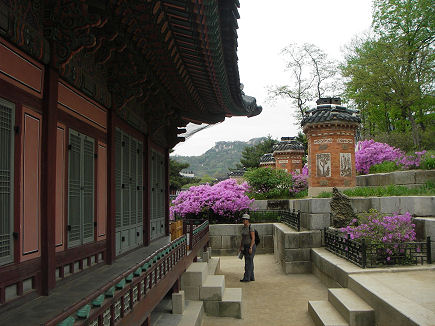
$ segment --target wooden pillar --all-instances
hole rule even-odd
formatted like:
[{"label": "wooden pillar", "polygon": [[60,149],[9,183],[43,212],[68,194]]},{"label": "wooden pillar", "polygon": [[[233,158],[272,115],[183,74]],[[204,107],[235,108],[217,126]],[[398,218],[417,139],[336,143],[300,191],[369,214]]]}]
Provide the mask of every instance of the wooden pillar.
[{"label": "wooden pillar", "polygon": [[115,131],[114,115],[113,108],[108,111],[107,148],[107,160],[108,164],[107,171],[108,174],[107,179],[107,185],[108,189],[107,194],[107,202],[108,206],[107,213],[107,235],[106,244],[107,255],[106,264],[112,264],[115,258],[116,254],[115,241],[116,241],[115,236],[116,234],[115,229],[116,225],[115,220],[116,199],[115,180],[115,139],[114,135]]},{"label": "wooden pillar", "polygon": [[46,66],[44,82],[44,99],[42,143],[42,180],[41,235],[41,259],[42,263],[41,280],[41,295],[48,295],[55,286],[56,282],[55,275],[55,231],[56,203],[54,196],[56,192],[56,169],[57,121],[58,80],[58,73],[53,68]]}]

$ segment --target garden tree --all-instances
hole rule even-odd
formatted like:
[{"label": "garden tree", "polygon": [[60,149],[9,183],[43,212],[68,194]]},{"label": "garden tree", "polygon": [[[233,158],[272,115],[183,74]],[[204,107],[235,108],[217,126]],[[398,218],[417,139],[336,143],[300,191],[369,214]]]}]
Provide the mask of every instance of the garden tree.
[{"label": "garden tree", "polygon": [[380,132],[410,132],[415,147],[420,147],[422,133],[435,122],[434,72],[435,8],[432,0],[374,0],[373,29],[372,34],[353,42],[347,51],[345,63],[342,67],[342,75],[347,78],[346,87],[346,96],[354,101],[362,116],[363,130],[368,135],[373,136]]},{"label": "garden tree", "polygon": [[269,192],[275,189],[280,189],[282,190],[291,188],[292,182],[292,175],[283,170],[278,169],[278,170],[270,168],[251,168],[244,174],[244,178],[252,188],[255,191],[264,193]]},{"label": "garden tree", "polygon": [[197,178],[190,178],[180,175],[180,172],[184,169],[188,168],[190,164],[186,163],[181,163],[171,158],[170,157],[169,164],[169,178],[170,188],[178,190],[182,188],[184,184],[193,183],[199,181],[199,179]]},{"label": "garden tree", "polygon": [[218,180],[206,174],[200,178],[194,178],[196,179],[182,186],[182,189],[187,189],[193,186],[208,184],[212,185],[213,184]]},{"label": "garden tree", "polygon": [[259,161],[262,155],[273,152],[273,146],[279,142],[274,139],[269,135],[268,137],[256,145],[245,147],[242,153],[242,157],[240,160],[240,165],[237,165],[236,168],[239,169],[243,167],[248,168],[254,168],[259,166]]},{"label": "garden tree", "polygon": [[286,70],[290,71],[290,83],[287,85],[275,86],[269,87],[268,91],[271,98],[281,98],[290,99],[293,105],[297,106],[296,119],[298,125],[302,119],[307,108],[308,103],[316,98],[322,97],[326,94],[334,96],[337,91],[336,86],[338,83],[333,80],[338,71],[337,65],[332,61],[328,59],[326,53],[314,45],[306,43],[301,45],[295,44],[291,44],[282,50],[282,54],[287,58]]},{"label": "garden tree", "polygon": [[295,138],[295,140],[303,144],[304,148],[305,155],[309,154],[308,153],[308,141],[306,135],[302,132],[300,130]]}]

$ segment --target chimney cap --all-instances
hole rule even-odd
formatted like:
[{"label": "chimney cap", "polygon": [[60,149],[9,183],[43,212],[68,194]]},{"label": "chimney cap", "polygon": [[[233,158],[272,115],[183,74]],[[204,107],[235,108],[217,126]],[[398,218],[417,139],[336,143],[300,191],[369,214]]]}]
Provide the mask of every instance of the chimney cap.
[{"label": "chimney cap", "polygon": [[341,98],[339,97],[328,97],[324,98],[319,98],[316,102],[317,105],[330,104],[341,105]]}]

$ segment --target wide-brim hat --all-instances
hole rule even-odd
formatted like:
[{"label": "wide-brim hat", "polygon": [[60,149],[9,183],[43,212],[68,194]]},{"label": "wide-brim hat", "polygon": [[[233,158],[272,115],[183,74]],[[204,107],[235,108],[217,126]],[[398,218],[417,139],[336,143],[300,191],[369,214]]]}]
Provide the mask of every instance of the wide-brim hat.
[{"label": "wide-brim hat", "polygon": [[243,213],[242,219],[250,220],[250,215],[245,213],[244,215]]}]

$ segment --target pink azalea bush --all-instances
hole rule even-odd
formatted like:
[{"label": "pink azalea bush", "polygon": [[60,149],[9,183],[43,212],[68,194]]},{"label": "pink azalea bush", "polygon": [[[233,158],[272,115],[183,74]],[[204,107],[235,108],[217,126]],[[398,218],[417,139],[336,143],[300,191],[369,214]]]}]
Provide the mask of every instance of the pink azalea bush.
[{"label": "pink azalea bush", "polygon": [[308,188],[308,167],[306,163],[302,169],[301,173],[295,172],[291,172],[292,178],[292,185],[290,191],[291,193],[295,194],[305,190]]},{"label": "pink azalea bush", "polygon": [[[359,216],[360,220],[356,219],[352,220],[352,224],[339,230],[349,235],[352,240],[357,240],[365,239],[372,249],[367,252],[367,259],[371,265],[381,265],[395,263],[405,264],[412,263],[413,259],[409,256],[412,253],[404,251],[408,243],[416,240],[415,226],[412,222],[411,214],[407,212],[404,214],[394,214],[390,216],[384,216],[375,210],[371,210],[367,216],[362,218],[364,220],[361,224],[361,216]],[[421,248],[418,244],[415,251],[421,252]],[[376,248],[375,252],[372,248]]]},{"label": "pink azalea bush", "polygon": [[358,142],[357,147],[355,154],[355,164],[357,172],[365,174],[368,173],[371,166],[381,163],[385,161],[395,161],[404,156],[404,152],[387,144],[383,143],[376,142],[372,139]]},{"label": "pink azalea bush", "polygon": [[184,217],[189,214],[193,214],[196,215],[204,212],[211,211],[217,215],[229,217],[243,210],[249,209],[250,205],[254,200],[249,199],[246,193],[250,189],[246,182],[239,185],[235,179],[227,179],[212,186],[208,184],[190,187],[189,190],[181,192],[173,202],[170,208],[170,219],[174,221],[176,213],[179,216]]},{"label": "pink azalea bush", "polygon": [[[367,258],[377,264],[389,264],[394,256],[403,258],[405,253],[405,245],[401,245],[406,242],[411,242],[416,240],[415,224],[412,223],[412,217],[410,213],[400,214],[394,214],[390,216],[385,216],[372,209],[366,216],[360,217],[360,220],[356,219],[352,220],[352,224],[339,230],[349,235],[351,239],[356,240],[365,239],[370,245],[376,245],[377,252],[369,251]],[[406,258],[400,262],[406,264]],[[417,251],[422,250],[418,246]]]},{"label": "pink azalea bush", "polygon": [[421,164],[426,151],[417,152],[413,155],[407,155],[401,150],[384,143],[375,142],[373,139],[358,142],[355,154],[355,164],[357,172],[361,174],[365,174],[369,173],[371,167],[378,164],[389,161],[390,162],[394,162],[398,168],[405,170],[419,168]]},{"label": "pink azalea bush", "polygon": [[385,216],[378,212],[373,210],[365,217],[362,220],[354,219],[350,225],[344,228],[341,228],[340,231],[350,235],[350,239],[365,239],[371,242],[382,243],[397,243],[413,241],[416,239],[415,226],[412,222],[412,216],[408,211],[404,214],[397,214],[389,216]]}]

